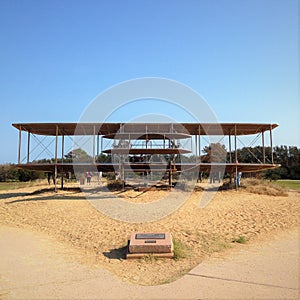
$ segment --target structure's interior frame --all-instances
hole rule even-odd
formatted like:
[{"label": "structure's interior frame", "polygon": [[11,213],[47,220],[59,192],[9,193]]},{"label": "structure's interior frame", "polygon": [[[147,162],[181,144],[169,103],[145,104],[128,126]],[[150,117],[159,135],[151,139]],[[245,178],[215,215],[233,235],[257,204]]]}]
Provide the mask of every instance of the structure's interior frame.
[{"label": "structure's interior frame", "polygon": [[[271,153],[271,163],[266,163],[265,143],[265,133],[269,132],[269,146],[273,149],[272,132],[278,125],[274,124],[228,123],[169,123],[125,123],[28,123],[12,125],[19,130],[18,159],[18,167],[30,170],[39,170],[53,173],[56,180],[58,173],[71,172],[74,164],[84,171],[89,170],[91,166],[96,167],[99,172],[119,172],[125,181],[125,171],[132,170],[139,172],[145,172],[149,171],[150,162],[146,159],[151,155],[166,155],[169,159],[165,164],[159,163],[151,163],[151,171],[167,170],[169,174],[169,184],[172,185],[172,174],[181,171],[183,165],[188,165],[193,170],[197,169],[201,172],[209,172],[212,166],[222,169],[229,173],[237,176],[237,172],[253,172],[278,167],[274,162],[273,153]],[[227,136],[229,148],[229,162],[217,163],[205,163],[201,161],[201,136]],[[92,160],[88,162],[76,162],[70,163],[64,162],[65,136],[92,136]],[[256,164],[238,162],[237,137],[243,135],[257,135],[261,133],[261,141],[263,152],[263,161]],[[51,136],[55,138],[55,148],[54,161],[50,163],[44,163],[30,162],[31,140],[31,135]],[[174,159],[175,155],[186,154],[192,152],[196,154],[197,160],[193,163],[176,163]],[[119,164],[96,162],[96,158],[100,153],[104,153],[119,157]],[[21,163],[22,142],[22,132],[27,132],[27,148],[26,163]],[[146,157],[144,162],[128,161],[127,156],[138,155]],[[114,140],[113,148],[109,149],[103,149],[103,139]],[[187,140],[191,139],[191,149],[181,147],[180,140]],[[162,147],[153,147],[154,141],[161,141]],[[58,150],[59,137],[61,146],[61,157]],[[132,146],[132,142],[136,142],[136,146]],[[192,149],[194,144],[196,148]]]}]

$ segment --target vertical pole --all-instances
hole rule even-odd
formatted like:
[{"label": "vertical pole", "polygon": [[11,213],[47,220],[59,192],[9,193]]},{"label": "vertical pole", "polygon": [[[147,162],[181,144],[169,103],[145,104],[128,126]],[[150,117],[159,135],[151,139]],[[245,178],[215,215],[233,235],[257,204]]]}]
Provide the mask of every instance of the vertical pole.
[{"label": "vertical pole", "polygon": [[30,133],[28,130],[28,135],[27,150],[27,163],[29,163],[30,157]]},{"label": "vertical pole", "polygon": [[198,143],[199,147],[199,161],[201,164],[201,129],[200,124],[198,127],[199,141]]},{"label": "vertical pole", "polygon": [[238,174],[237,163],[235,166],[235,189],[238,190]]},{"label": "vertical pole", "polygon": [[169,186],[172,187],[172,162],[170,159],[169,164]]},{"label": "vertical pole", "polygon": [[99,134],[97,134],[97,148],[96,153],[98,157],[99,155]]},{"label": "vertical pole", "polygon": [[57,165],[58,149],[58,125],[56,125],[56,133],[55,148],[55,172],[54,176],[55,184],[55,193],[57,190]]},{"label": "vertical pole", "polygon": [[[147,150],[148,147],[148,127],[146,123],[146,137],[145,144]],[[146,157],[147,157],[147,156],[146,155]]]},{"label": "vertical pole", "polygon": [[93,127],[93,163],[95,163],[95,147],[96,141],[95,138],[96,140],[95,131],[95,124]]},{"label": "vertical pole", "polygon": [[198,142],[199,154],[199,159],[201,163],[201,137],[199,134],[198,138]]},{"label": "vertical pole", "polygon": [[103,151],[103,136],[101,136],[101,155]]},{"label": "vertical pole", "polygon": [[18,164],[21,164],[21,150],[22,134],[22,128],[20,125],[19,130],[19,138],[18,153]]},{"label": "vertical pole", "polygon": [[229,131],[229,162],[232,163],[232,156],[231,141],[231,134]]},{"label": "vertical pole", "polygon": [[198,137],[199,136],[195,135],[195,150],[196,162],[197,160],[198,146]]},{"label": "vertical pole", "polygon": [[236,123],[235,126],[234,131],[235,137],[234,135],[235,150],[235,163],[239,162],[238,161],[237,152],[237,132]]},{"label": "vertical pole", "polygon": [[265,150],[264,135],[264,131],[262,131],[262,144],[263,150],[262,148],[263,152],[263,162],[265,165]]},{"label": "vertical pole", "polygon": [[64,135],[62,135],[62,149],[61,158],[63,164],[64,158]]},{"label": "vertical pole", "polygon": [[62,146],[61,161],[62,165],[61,170],[61,189],[65,188],[64,187],[64,174],[63,169],[64,153],[64,135],[62,135]]},{"label": "vertical pole", "polygon": [[237,191],[238,187],[238,172],[237,165],[238,161],[237,152],[237,128],[236,123],[234,128],[235,140],[235,187]]},{"label": "vertical pole", "polygon": [[274,163],[273,147],[272,134],[272,125],[270,125],[270,146],[271,150],[270,148],[271,152],[271,161],[273,165]]}]

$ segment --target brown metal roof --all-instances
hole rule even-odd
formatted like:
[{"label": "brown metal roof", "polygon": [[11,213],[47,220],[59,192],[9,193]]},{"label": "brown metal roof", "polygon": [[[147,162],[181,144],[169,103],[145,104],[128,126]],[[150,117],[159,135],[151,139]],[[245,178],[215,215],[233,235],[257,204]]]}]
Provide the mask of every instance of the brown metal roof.
[{"label": "brown metal roof", "polygon": [[277,124],[245,123],[125,123],[127,124],[119,123],[20,123],[18,124],[11,124],[17,129],[35,134],[49,136],[55,136],[57,132],[59,136],[64,135],[72,136],[73,135],[111,135],[119,132],[130,133],[157,133],[161,134],[168,133],[178,133],[194,135],[221,135],[234,135],[236,130],[236,135],[248,135],[260,133],[278,127]]}]

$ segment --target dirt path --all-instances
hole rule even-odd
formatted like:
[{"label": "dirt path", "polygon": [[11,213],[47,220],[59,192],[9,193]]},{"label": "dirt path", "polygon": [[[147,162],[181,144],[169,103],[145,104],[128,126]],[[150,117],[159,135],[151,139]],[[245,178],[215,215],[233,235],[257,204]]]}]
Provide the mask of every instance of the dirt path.
[{"label": "dirt path", "polygon": [[74,259],[74,254],[72,250],[45,235],[27,230],[3,226],[0,229],[0,298],[7,299],[24,298],[29,299],[57,298],[98,299],[203,299],[207,298],[214,299],[234,298],[239,299],[298,299],[299,295],[299,232],[295,230],[279,235],[271,241],[253,245],[241,245],[238,250],[234,250],[224,258],[212,258],[196,267],[180,279],[172,283],[158,286],[143,286],[133,285],[123,282],[103,269],[78,263]]}]

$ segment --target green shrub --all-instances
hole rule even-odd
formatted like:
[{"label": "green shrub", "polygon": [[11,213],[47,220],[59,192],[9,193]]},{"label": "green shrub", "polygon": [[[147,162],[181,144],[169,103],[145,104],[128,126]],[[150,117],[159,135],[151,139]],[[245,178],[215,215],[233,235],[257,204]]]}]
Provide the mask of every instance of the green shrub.
[{"label": "green shrub", "polygon": [[234,238],[233,237],[232,242],[237,243],[244,244],[248,241],[247,240],[245,236],[239,236],[238,238]]},{"label": "green shrub", "polygon": [[173,239],[174,251],[174,259],[177,260],[185,258],[188,256],[188,250],[186,246],[180,241],[175,239]]}]

